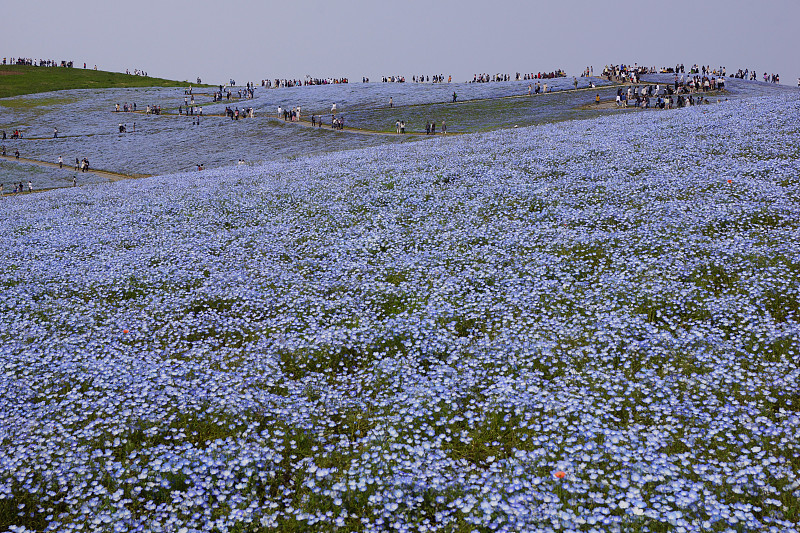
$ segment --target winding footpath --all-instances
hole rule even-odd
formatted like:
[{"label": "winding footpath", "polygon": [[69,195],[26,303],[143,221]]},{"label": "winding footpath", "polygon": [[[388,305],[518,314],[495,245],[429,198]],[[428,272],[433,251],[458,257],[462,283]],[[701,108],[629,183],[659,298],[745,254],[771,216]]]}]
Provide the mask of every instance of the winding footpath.
[{"label": "winding footpath", "polygon": [[[88,174],[103,178],[111,182],[115,182],[126,179],[132,179],[150,177],[150,175],[144,174],[124,174],[106,170],[94,169],[90,169],[85,172],[81,172],[80,170],[74,171],[75,176]],[[45,167],[54,168],[59,169],[59,164],[40,160],[21,157],[17,158],[9,155],[4,156],[0,155],[0,160],[16,163],[25,163]],[[65,187],[52,187],[48,188],[41,188],[30,191],[24,191],[15,193],[3,191],[2,196],[12,196],[64,188]],[[68,170],[74,167],[68,164],[64,164],[63,169]]]}]

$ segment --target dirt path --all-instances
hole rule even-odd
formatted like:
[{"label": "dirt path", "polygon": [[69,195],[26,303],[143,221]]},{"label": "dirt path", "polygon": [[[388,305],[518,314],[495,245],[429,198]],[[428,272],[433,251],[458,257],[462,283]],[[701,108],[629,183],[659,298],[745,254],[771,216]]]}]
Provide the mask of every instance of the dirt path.
[{"label": "dirt path", "polygon": [[[269,114],[264,114],[249,118],[242,118],[239,120],[253,120],[261,118],[265,118],[280,123],[292,126],[304,127],[327,130],[337,132],[343,132],[366,135],[385,136],[429,136],[422,132],[415,132],[407,131],[405,134],[388,131],[371,130],[367,129],[350,127],[345,125],[342,129],[334,128],[329,124],[322,123],[322,126],[312,124],[310,119],[303,117],[298,121],[284,121],[280,116]],[[163,116],[177,118],[205,119],[206,118],[223,118],[231,121],[229,116],[217,113],[205,113],[202,115],[188,115],[162,112],[159,116]],[[436,135],[462,135],[466,132],[453,132],[445,134],[437,131]],[[141,111],[127,113],[142,113]],[[320,116],[315,113],[314,116]]]},{"label": "dirt path", "polygon": [[[65,162],[63,169],[74,172],[76,175],[81,174],[90,174],[105,178],[110,182],[114,182],[126,179],[149,177],[151,175],[141,174],[126,174],[97,169],[91,169],[86,172],[74,171],[74,167]],[[26,163],[44,167],[59,168],[58,163],[53,163],[34,159],[19,157],[18,159],[13,156],[8,155],[4,156],[0,155],[0,159],[16,163]],[[41,191],[50,189],[38,189]]]}]

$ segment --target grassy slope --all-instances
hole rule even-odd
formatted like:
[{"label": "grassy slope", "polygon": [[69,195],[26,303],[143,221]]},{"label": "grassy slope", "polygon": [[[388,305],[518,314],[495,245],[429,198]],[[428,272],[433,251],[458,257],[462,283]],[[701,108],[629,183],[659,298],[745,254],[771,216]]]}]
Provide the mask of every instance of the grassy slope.
[{"label": "grassy slope", "polygon": [[156,87],[189,86],[190,83],[171,80],[88,69],[76,68],[44,67],[0,65],[0,98],[27,94],[72,89],[124,87]]}]

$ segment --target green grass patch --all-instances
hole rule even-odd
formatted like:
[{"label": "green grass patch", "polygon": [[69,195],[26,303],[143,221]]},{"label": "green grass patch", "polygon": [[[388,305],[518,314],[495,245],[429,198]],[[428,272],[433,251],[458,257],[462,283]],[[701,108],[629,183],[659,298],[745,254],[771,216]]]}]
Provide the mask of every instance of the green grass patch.
[{"label": "green grass patch", "polygon": [[[0,67],[0,98],[54,91],[78,89],[148,87],[212,87],[208,85],[199,85],[186,82],[89,69],[73,68],[5,65]],[[35,100],[29,103],[11,103],[3,101],[0,105],[7,107],[49,105],[67,103],[62,97],[53,99]],[[57,102],[50,102],[46,100],[60,100]]]}]

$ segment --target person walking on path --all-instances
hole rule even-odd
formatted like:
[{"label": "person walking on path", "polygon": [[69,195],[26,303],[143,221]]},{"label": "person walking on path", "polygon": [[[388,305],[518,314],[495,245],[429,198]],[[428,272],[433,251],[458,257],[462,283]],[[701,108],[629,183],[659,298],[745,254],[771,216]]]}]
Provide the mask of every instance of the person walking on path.
[{"label": "person walking on path", "polygon": [[15,159],[17,159],[18,160],[20,156],[19,150],[17,149],[15,149]]},{"label": "person walking on path", "polygon": [[73,176],[72,181],[73,187],[76,187],[77,185],[76,176]]},{"label": "person walking on path", "polygon": [[57,138],[58,134],[58,130],[55,126],[53,129],[54,129],[54,133],[53,138]]},{"label": "person walking on path", "polygon": [[455,91],[454,90],[452,97],[452,102],[455,103],[456,103],[457,99],[457,95]]},{"label": "person walking on path", "polygon": [[75,163],[75,171],[77,172],[79,170],[80,162],[78,158],[76,156]]},{"label": "person walking on path", "polygon": [[389,107],[392,108],[393,108],[393,99],[390,95],[389,103]]},{"label": "person walking on path", "polygon": [[60,169],[63,168],[63,158],[64,157],[60,156],[58,158],[58,164]]},{"label": "person walking on path", "polygon": [[443,118],[441,127],[442,129],[442,134],[446,134],[447,133],[446,120],[445,121]]},{"label": "person walking on path", "polygon": [[27,186],[28,184],[28,192],[32,192],[33,188],[32,190],[32,183],[29,179]]}]

